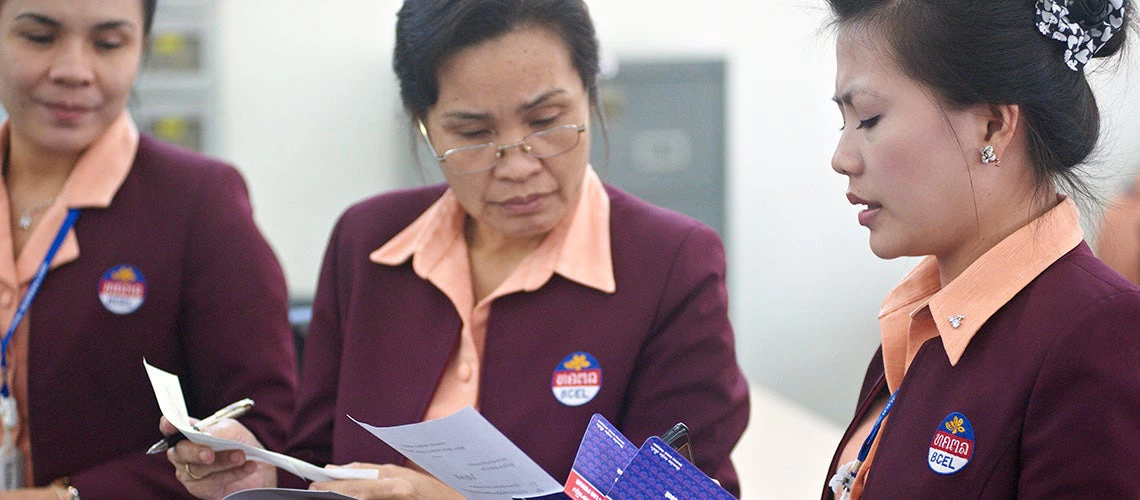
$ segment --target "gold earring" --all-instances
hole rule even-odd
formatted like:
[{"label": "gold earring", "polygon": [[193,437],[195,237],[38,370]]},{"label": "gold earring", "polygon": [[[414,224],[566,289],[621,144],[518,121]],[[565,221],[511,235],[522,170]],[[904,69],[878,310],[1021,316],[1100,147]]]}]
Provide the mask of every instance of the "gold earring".
[{"label": "gold earring", "polygon": [[989,164],[993,163],[996,166],[1000,166],[1000,160],[996,155],[994,147],[991,145],[986,145],[980,149],[981,158],[982,164]]}]

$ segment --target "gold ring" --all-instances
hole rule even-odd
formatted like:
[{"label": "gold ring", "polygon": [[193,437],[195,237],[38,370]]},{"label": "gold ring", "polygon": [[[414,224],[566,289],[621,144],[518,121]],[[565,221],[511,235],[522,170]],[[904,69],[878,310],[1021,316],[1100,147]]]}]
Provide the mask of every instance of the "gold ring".
[{"label": "gold ring", "polygon": [[192,473],[188,463],[183,465],[186,473],[191,479],[196,480],[200,480],[204,477],[200,477]]}]

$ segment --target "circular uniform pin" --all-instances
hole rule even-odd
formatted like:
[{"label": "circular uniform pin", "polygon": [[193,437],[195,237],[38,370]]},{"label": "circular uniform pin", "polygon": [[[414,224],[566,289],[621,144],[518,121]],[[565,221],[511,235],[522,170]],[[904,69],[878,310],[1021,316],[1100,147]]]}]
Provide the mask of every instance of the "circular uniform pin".
[{"label": "circular uniform pin", "polygon": [[146,282],[144,276],[136,267],[129,265],[117,265],[105,272],[99,283],[99,298],[106,309],[115,314],[124,315],[133,313],[141,306],[145,299],[146,291]]},{"label": "circular uniform pin", "polygon": [[974,431],[970,422],[962,413],[954,412],[947,416],[937,429],[929,448],[928,457],[928,465],[936,473],[946,475],[957,473],[968,464],[974,452],[975,444]]},{"label": "circular uniform pin", "polygon": [[584,352],[575,352],[564,359],[556,366],[552,378],[552,390],[555,398],[561,403],[568,406],[580,406],[589,402],[599,393],[602,382],[602,371],[599,363],[591,354]]}]

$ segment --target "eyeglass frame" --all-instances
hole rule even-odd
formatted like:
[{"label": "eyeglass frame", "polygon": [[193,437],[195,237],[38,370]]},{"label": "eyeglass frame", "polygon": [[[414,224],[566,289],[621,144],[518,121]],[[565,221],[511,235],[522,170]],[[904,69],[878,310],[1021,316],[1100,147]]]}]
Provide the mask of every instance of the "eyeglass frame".
[{"label": "eyeglass frame", "polygon": [[[454,148],[447,150],[440,156],[431,141],[425,125],[421,118],[417,118],[418,127],[421,135],[439,163],[445,164],[447,157],[456,153],[490,146],[496,148],[495,161],[485,168],[470,171],[452,170],[462,175],[472,175],[489,171],[497,166],[502,158],[504,151],[516,147],[533,158],[540,159],[552,158],[566,153],[575,148],[581,141],[581,136],[587,129],[586,124],[568,124],[551,127],[526,134],[520,141],[505,145],[499,145],[494,142],[489,142]],[[564,151],[546,156],[540,156],[532,153],[532,147],[526,144],[526,140],[535,135],[553,131],[559,129],[574,129],[578,134],[575,144]]]}]

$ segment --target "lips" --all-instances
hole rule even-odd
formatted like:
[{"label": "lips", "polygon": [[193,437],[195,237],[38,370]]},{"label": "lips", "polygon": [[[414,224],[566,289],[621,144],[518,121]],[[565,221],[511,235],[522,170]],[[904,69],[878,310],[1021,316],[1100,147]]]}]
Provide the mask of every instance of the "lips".
[{"label": "lips", "polygon": [[882,205],[875,202],[865,200],[857,196],[852,193],[848,192],[847,197],[849,202],[854,205],[863,205],[867,207],[858,213],[858,220],[861,226],[869,226],[877,215],[881,212]]},{"label": "lips", "polygon": [[49,113],[56,119],[60,121],[69,122],[77,120],[93,110],[93,107],[71,102],[61,101],[41,101],[40,104],[46,108]]},{"label": "lips", "polygon": [[522,215],[536,212],[542,209],[545,201],[549,194],[543,193],[536,193],[527,195],[509,198],[497,203],[514,214],[518,215]]}]

